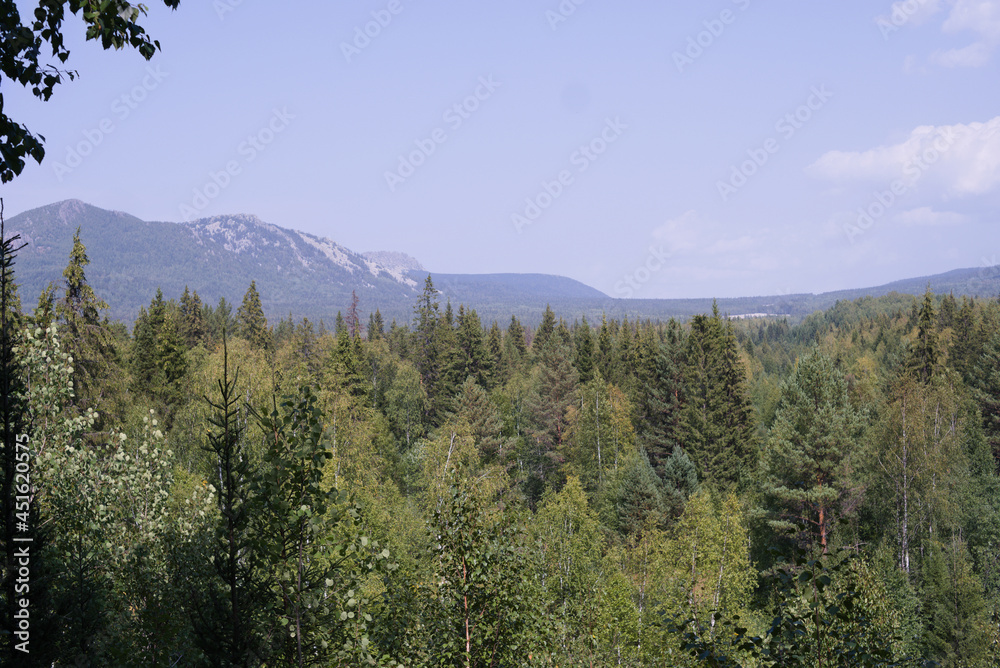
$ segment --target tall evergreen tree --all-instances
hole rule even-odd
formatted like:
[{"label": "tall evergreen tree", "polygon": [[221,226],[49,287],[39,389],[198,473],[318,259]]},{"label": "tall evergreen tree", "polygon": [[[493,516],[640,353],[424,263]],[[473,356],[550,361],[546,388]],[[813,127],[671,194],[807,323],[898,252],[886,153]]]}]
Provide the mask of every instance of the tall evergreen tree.
[{"label": "tall evergreen tree", "polygon": [[936,371],[939,363],[939,348],[937,330],[937,321],[935,317],[933,305],[933,296],[928,286],[917,316],[917,336],[911,347],[910,357],[908,363],[908,368],[914,373],[921,382],[927,384]]},{"label": "tall evergreen tree", "polygon": [[86,278],[86,268],[90,262],[80,236],[79,226],[73,236],[73,245],[69,258],[69,262],[63,273],[65,284],[64,297],[56,304],[56,314],[65,334],[63,338],[74,361],[74,394],[80,405],[104,408],[102,388],[120,372],[117,363],[117,355],[106,318],[102,318],[101,312],[108,305],[96,295]]},{"label": "tall evergreen tree", "polygon": [[739,357],[739,350],[731,326],[720,318],[717,307],[713,307],[713,316],[698,315],[692,319],[691,331],[686,341],[684,406],[679,427],[681,444],[699,467],[700,476],[703,481],[728,487],[742,481],[748,481],[756,466],[757,458],[756,429],[753,410],[746,387],[746,376]]},{"label": "tall evergreen tree", "polygon": [[380,340],[385,336],[384,328],[384,323],[383,318],[378,308],[374,312],[370,313],[368,329],[368,341]]},{"label": "tall evergreen tree", "polygon": [[575,329],[575,343],[576,353],[574,363],[578,372],[581,384],[585,384],[591,381],[594,375],[595,361],[594,342],[590,327],[585,316],[583,317],[581,325]]},{"label": "tall evergreen tree", "polygon": [[851,458],[860,429],[859,418],[849,400],[847,384],[842,372],[836,368],[832,360],[816,349],[798,362],[792,376],[784,385],[774,424],[762,458],[764,491],[771,505],[771,525],[778,530],[798,529],[805,543],[818,543],[824,554],[828,551],[832,529],[843,514],[847,471],[844,464]]},{"label": "tall evergreen tree", "polygon": [[252,281],[237,312],[238,334],[245,339],[256,349],[267,351],[272,348],[272,336],[262,309],[261,300],[256,288],[255,281]]},{"label": "tall evergreen tree", "polygon": [[206,324],[204,320],[203,305],[197,291],[190,293],[186,285],[180,301],[181,313],[180,333],[188,348],[192,348],[204,342],[206,335]]},{"label": "tall evergreen tree", "polygon": [[641,416],[639,433],[654,468],[658,474],[663,475],[663,463],[670,455],[679,442],[684,378],[683,356],[684,352],[679,323],[671,320],[665,341],[657,345],[655,355],[652,361],[653,375],[643,393],[643,400],[640,405]]}]

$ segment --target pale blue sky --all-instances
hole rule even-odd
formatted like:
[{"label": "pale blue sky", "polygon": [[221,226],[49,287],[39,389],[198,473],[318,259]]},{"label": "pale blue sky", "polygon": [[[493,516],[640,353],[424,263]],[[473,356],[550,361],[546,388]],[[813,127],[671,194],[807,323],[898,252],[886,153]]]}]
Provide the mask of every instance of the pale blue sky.
[{"label": "pale blue sky", "polygon": [[[71,65],[82,78],[61,87],[49,103],[37,103],[3,83],[7,112],[46,137],[47,159],[0,189],[10,214],[71,197],[150,220],[254,212],[267,222],[324,235],[355,250],[403,250],[437,272],[541,272],[568,275],[618,297],[729,296],[843,289],[1000,261],[1000,0],[914,0],[900,2],[716,0],[698,3],[610,0],[365,1],[349,3],[184,0],[177,13],[152,5],[148,29],[164,48],[148,65],[136,53],[106,53],[71,36]],[[376,36],[345,49],[366,26]],[[400,156],[422,164],[400,172]]]}]

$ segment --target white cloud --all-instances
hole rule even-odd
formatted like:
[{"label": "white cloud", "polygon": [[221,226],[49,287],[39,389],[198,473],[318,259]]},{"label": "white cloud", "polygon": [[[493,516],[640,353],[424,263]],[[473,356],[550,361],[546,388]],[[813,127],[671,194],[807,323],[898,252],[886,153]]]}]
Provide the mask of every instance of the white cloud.
[{"label": "white cloud", "polygon": [[979,39],[965,47],[935,52],[930,58],[933,63],[946,67],[979,67],[988,63],[993,52],[1000,44],[1000,0],[956,0],[941,29],[946,33],[954,35],[969,32],[976,34]]},{"label": "white cloud", "polygon": [[1000,116],[984,123],[957,124],[948,126],[921,126],[914,129],[906,140],[892,145],[885,145],[863,151],[829,151],[806,169],[808,174],[838,183],[855,182],[885,186],[896,180],[902,179],[908,190],[919,183],[921,188],[928,187],[942,196],[964,196],[985,194],[1000,187]]},{"label": "white cloud", "polygon": [[934,211],[931,207],[923,206],[902,212],[894,218],[896,223],[908,227],[932,227],[957,225],[967,221],[966,217],[959,213],[947,211]]}]

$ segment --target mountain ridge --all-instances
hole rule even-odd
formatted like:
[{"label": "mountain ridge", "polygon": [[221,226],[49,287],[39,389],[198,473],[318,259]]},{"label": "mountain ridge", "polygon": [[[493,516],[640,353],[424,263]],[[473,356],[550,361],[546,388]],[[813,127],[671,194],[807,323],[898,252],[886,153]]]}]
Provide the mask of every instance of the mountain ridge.
[{"label": "mountain ridge", "polygon": [[357,291],[363,313],[379,308],[385,319],[408,323],[425,278],[430,273],[442,300],[476,309],[483,321],[507,322],[512,314],[528,324],[539,322],[547,304],[567,320],[584,316],[598,322],[602,316],[663,319],[709,312],[715,302],[723,313],[736,317],[788,317],[794,320],[832,305],[839,300],[896,293],[921,294],[928,283],[934,292],[983,297],[1000,295],[1000,266],[958,269],[936,275],[902,279],[874,287],[826,292],[732,298],[642,299],[616,299],[569,277],[533,273],[453,274],[427,271],[417,259],[398,251],[353,252],[332,239],[266,222],[253,214],[226,214],[185,222],[144,221],[126,212],[102,209],[73,198],[23,212],[7,220],[7,229],[29,244],[19,255],[16,272],[24,308],[31,309],[45,285],[60,280],[71,248],[73,231],[79,226],[91,263],[87,270],[88,281],[109,305],[109,317],[131,323],[160,287],[167,298],[178,298],[185,287],[196,290],[206,303],[216,304],[221,296],[236,307],[252,280],[256,282],[267,317],[272,320],[286,316],[333,320],[337,312],[346,310]]}]

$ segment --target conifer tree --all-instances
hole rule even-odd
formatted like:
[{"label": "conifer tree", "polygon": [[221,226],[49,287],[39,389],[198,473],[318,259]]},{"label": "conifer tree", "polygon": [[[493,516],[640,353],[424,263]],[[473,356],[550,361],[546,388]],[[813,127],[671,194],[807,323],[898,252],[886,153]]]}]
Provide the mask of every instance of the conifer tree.
[{"label": "conifer tree", "polygon": [[378,308],[374,312],[370,313],[368,329],[368,340],[373,341],[382,339],[385,335],[383,318]]},{"label": "conifer tree", "polygon": [[936,659],[943,668],[985,665],[988,650],[987,615],[981,584],[972,567],[965,544],[956,536],[947,543],[932,541],[923,571],[923,613],[927,630],[925,640],[930,658]]},{"label": "conifer tree", "polygon": [[816,350],[799,360],[791,378],[783,386],[781,399],[762,460],[764,490],[772,509],[771,524],[778,532],[796,528],[807,543],[817,542],[824,554],[828,551],[832,529],[838,518],[843,516],[843,503],[846,497],[844,464],[851,458],[860,429],[859,419],[849,399],[846,379],[830,358]]},{"label": "conifer tree", "polygon": [[932,294],[928,286],[917,316],[917,339],[912,343],[908,367],[922,383],[928,383],[936,371],[939,363],[939,351],[937,331],[937,323],[934,313]]},{"label": "conifer tree", "polygon": [[663,482],[663,499],[666,511],[676,517],[682,512],[687,501],[699,488],[697,473],[697,468],[681,447],[677,446],[673,450],[670,456],[661,463],[660,477]]},{"label": "conifer tree", "polygon": [[424,289],[414,308],[414,344],[413,357],[414,363],[421,376],[425,388],[432,388],[436,383],[439,372],[436,341],[439,330],[440,308],[437,296],[439,292],[434,287],[431,275],[427,275]]},{"label": "conifer tree", "polygon": [[73,236],[73,244],[68,264],[63,273],[66,287],[63,298],[56,304],[56,314],[63,329],[68,351],[74,360],[74,395],[81,405],[93,406],[100,404],[102,384],[119,373],[113,341],[106,319],[99,313],[109,306],[98,297],[86,279],[86,268],[90,262],[80,236],[79,226]]},{"label": "conifer tree", "polygon": [[180,301],[181,313],[180,333],[188,348],[192,348],[204,342],[206,335],[206,325],[204,320],[203,305],[197,291],[190,293],[186,285]]},{"label": "conifer tree", "polygon": [[594,342],[590,327],[585,316],[583,317],[582,323],[575,331],[575,343],[576,353],[574,363],[578,372],[581,384],[585,384],[589,382],[593,379],[594,371]]},{"label": "conifer tree", "polygon": [[261,300],[256,288],[255,281],[252,281],[237,312],[237,322],[239,335],[250,343],[255,349],[267,351],[271,350],[272,344],[272,336],[262,309]]},{"label": "conifer tree", "polygon": [[490,355],[487,349],[479,317],[475,310],[465,311],[464,306],[460,306],[458,320],[457,343],[460,353],[458,375],[463,381],[468,377],[474,378],[475,382],[484,388],[489,384],[492,373]]},{"label": "conifer tree", "polygon": [[355,290],[352,290],[352,298],[351,303],[348,309],[346,320],[346,326],[351,337],[359,337],[362,335],[360,317],[358,307],[360,302]]},{"label": "conifer tree", "polygon": [[619,533],[626,538],[640,536],[647,530],[661,526],[667,516],[667,507],[662,496],[662,485],[660,479],[653,470],[644,451],[640,449],[630,456],[628,465],[624,470],[615,493],[615,515]]},{"label": "conifer tree", "polygon": [[652,377],[644,391],[641,405],[640,435],[655,471],[662,476],[664,462],[679,444],[684,376],[683,357],[684,351],[678,322],[672,320],[665,341],[657,345],[655,355],[652,360]]},{"label": "conifer tree", "polygon": [[542,349],[555,333],[556,323],[555,314],[547,303],[542,320],[535,333],[532,343],[532,350],[536,353]]},{"label": "conifer tree", "polygon": [[973,395],[979,406],[983,421],[983,427],[997,466],[1000,466],[1000,330],[994,330],[983,347],[981,356],[970,373]]},{"label": "conifer tree", "polygon": [[602,315],[602,323],[597,337],[596,365],[602,376],[606,379],[611,378],[614,365],[613,353],[614,345],[614,338],[608,321],[606,315]]},{"label": "conifer tree", "polygon": [[730,325],[723,325],[716,306],[712,316],[699,315],[692,319],[691,331],[686,341],[684,397],[685,401],[679,428],[681,444],[696,463],[703,481],[728,487],[752,475],[756,466],[756,441],[753,409],[747,393],[745,372],[739,359],[738,346]]}]

